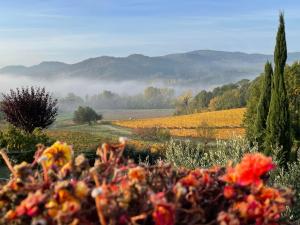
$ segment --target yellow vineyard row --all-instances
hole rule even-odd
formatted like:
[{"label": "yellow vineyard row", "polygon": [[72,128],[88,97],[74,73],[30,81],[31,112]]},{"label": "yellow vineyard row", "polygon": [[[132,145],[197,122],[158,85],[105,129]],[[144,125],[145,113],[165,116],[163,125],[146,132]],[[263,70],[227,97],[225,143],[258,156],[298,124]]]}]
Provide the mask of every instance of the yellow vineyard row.
[{"label": "yellow vineyard row", "polygon": [[115,121],[114,124],[120,126],[131,128],[151,128],[155,127],[164,128],[170,129],[171,135],[177,136],[196,137],[201,136],[201,128],[206,127],[215,128],[208,132],[214,137],[220,139],[227,139],[235,135],[244,135],[244,130],[242,127],[242,120],[246,109],[244,108],[240,108],[238,109],[234,109],[217,111],[198,113],[189,115],[175,116],[157,118],[145,119],[130,120],[120,121]]},{"label": "yellow vineyard row", "polygon": [[188,128],[186,127],[195,128],[200,126],[204,123],[210,127],[241,127],[242,119],[246,108],[240,108],[238,109],[234,109],[218,111],[198,113],[189,115],[177,116],[166,117],[158,118],[130,120],[120,121],[113,122],[117,125],[132,128],[150,128],[154,127],[169,128]]},{"label": "yellow vineyard row", "polygon": [[187,137],[199,137],[217,139],[221,140],[224,139],[229,139],[238,136],[244,136],[245,132],[245,129],[243,128],[223,128],[221,129],[212,129],[211,133],[207,133],[210,135],[205,135],[205,132],[202,132],[195,129],[170,129],[170,133],[172,136]]}]

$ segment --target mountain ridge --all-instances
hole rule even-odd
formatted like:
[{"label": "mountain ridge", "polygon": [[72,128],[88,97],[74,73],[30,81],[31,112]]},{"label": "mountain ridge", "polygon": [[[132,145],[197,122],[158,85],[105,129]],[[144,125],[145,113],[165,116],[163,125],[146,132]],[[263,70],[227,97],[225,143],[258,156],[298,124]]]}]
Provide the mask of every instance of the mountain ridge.
[{"label": "mountain ridge", "polygon": [[[265,54],[208,50],[196,50],[191,52],[169,54],[161,56],[148,56],[141,54],[132,54],[125,57],[102,56],[86,59],[72,64],[55,61],[45,61],[33,66],[12,65],[4,67],[0,69],[0,74],[8,74],[14,76],[28,76],[33,78],[46,79],[57,79],[61,77],[74,78],[83,78],[99,80],[124,81],[169,81],[180,83],[201,83],[209,85],[217,85],[237,81],[241,79],[253,79],[263,71],[264,65],[267,60],[272,61],[273,56]],[[300,52],[292,52],[288,54],[288,64],[300,59]]]}]

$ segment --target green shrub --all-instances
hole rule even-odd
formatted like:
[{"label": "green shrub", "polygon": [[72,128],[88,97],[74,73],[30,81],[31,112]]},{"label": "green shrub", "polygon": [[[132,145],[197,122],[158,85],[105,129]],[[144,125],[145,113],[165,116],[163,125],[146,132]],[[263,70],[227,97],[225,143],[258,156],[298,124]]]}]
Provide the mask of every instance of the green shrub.
[{"label": "green shrub", "polygon": [[254,145],[250,145],[250,143],[243,138],[236,137],[236,138],[225,141],[223,140],[218,140],[215,147],[209,151],[206,151],[202,159],[202,165],[206,167],[209,167],[215,165],[225,166],[229,161],[236,163],[240,161],[246,153],[257,152],[258,148],[256,144]]},{"label": "green shrub", "polygon": [[249,143],[245,139],[241,138],[237,138],[232,140],[224,141],[217,141],[215,146],[208,146],[201,144],[195,144],[190,141],[176,141],[172,140],[167,144],[166,151],[166,159],[171,163],[179,167],[183,166],[191,169],[199,167],[210,167],[214,165],[218,165],[223,166],[229,161],[236,163],[242,158],[245,153],[257,151],[257,146],[255,145],[251,147]]},{"label": "green shrub", "polygon": [[75,123],[82,124],[87,123],[90,125],[93,123],[95,123],[100,120],[102,120],[102,116],[101,114],[97,114],[95,110],[89,107],[85,107],[79,106],[77,110],[74,113],[73,120]]},{"label": "green shrub", "polygon": [[156,127],[152,127],[154,128],[136,128],[134,131],[134,133],[138,135],[140,137],[145,140],[158,141],[166,141],[170,139],[171,137],[169,129],[167,129]]},{"label": "green shrub", "polygon": [[50,140],[48,136],[44,133],[43,133],[41,129],[36,129],[31,133],[26,132],[13,126],[9,126],[8,128],[4,129],[4,131],[0,131],[0,146],[1,148],[5,148],[10,158],[17,162],[26,161],[30,162],[32,161],[35,150],[37,144],[42,143],[46,145],[50,145],[53,141]]},{"label": "green shrub", "polygon": [[165,156],[167,161],[169,162],[174,166],[179,167],[183,167],[191,169],[193,169],[201,166],[201,161],[203,154],[203,146],[200,144],[196,144],[190,141],[176,141],[172,139],[167,145],[166,148]]}]

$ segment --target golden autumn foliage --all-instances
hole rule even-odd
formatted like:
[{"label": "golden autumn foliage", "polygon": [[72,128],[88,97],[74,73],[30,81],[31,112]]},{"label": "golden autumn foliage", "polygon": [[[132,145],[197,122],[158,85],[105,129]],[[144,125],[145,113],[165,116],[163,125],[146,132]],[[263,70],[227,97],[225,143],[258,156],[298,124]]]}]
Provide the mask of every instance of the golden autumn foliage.
[{"label": "golden autumn foliage", "polygon": [[223,139],[228,139],[236,135],[244,135],[244,129],[242,125],[243,116],[245,112],[246,108],[239,108],[237,109],[233,109],[217,111],[199,113],[187,115],[166,117],[159,118],[145,119],[130,120],[122,121],[115,121],[114,124],[117,125],[130,128],[151,128],[156,127],[169,129],[171,134],[174,136],[195,137],[199,137],[199,129],[201,129],[202,124],[206,124],[210,128],[214,130],[212,138]]}]

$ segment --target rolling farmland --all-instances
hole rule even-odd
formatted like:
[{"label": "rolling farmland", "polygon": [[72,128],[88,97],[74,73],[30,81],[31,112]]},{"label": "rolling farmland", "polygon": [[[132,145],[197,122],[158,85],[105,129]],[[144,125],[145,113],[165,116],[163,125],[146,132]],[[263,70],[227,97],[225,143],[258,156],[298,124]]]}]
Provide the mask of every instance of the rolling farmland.
[{"label": "rolling farmland", "polygon": [[238,135],[244,135],[244,129],[241,124],[246,108],[240,108],[238,109],[234,109],[218,111],[198,113],[189,115],[167,117],[147,119],[128,120],[122,121],[115,121],[114,124],[119,126],[131,128],[151,128],[156,127],[168,129],[170,130],[171,135],[175,136],[184,137],[199,137],[204,130],[209,130],[209,134],[213,137],[210,138],[227,139],[233,136]]}]

